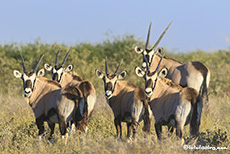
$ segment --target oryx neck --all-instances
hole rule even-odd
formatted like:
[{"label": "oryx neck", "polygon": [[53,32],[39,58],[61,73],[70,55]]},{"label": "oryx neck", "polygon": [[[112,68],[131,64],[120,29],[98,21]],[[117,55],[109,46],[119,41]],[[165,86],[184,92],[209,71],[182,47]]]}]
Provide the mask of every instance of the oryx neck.
[{"label": "oryx neck", "polygon": [[158,98],[161,94],[162,96],[162,92],[163,94],[165,89],[164,84],[162,84],[159,80],[159,78],[155,83],[155,88],[154,86],[153,92],[149,99],[149,101],[151,101],[156,98]]},{"label": "oryx neck", "polygon": [[67,84],[70,85],[68,84],[74,85],[80,82],[81,81],[82,81],[81,77],[80,77],[75,73],[65,73],[64,75],[63,73],[62,79],[60,83],[62,87],[66,86]]},{"label": "oryx neck", "polygon": [[182,87],[176,84],[175,84],[170,80],[166,78],[160,78],[162,79],[158,79],[158,82],[157,80],[156,85],[153,91],[153,93],[150,98],[150,101],[154,99],[158,98],[164,95],[167,95],[171,93],[176,93],[181,91]]},{"label": "oryx neck", "polygon": [[[161,58],[162,57],[158,55],[154,55],[154,56],[150,65],[150,69],[149,67],[150,71],[154,71],[158,65],[159,62]],[[167,59],[163,58],[160,65],[159,70],[160,70],[164,67],[165,67],[166,60]]]}]

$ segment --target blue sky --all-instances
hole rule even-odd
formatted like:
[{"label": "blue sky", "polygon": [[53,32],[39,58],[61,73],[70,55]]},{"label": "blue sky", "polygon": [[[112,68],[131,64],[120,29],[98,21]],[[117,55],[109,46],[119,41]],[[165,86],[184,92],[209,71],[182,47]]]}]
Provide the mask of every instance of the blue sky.
[{"label": "blue sky", "polygon": [[33,42],[39,37],[43,43],[64,43],[68,45],[72,45],[76,43],[86,42],[93,43],[100,43],[104,40],[113,38],[113,36],[133,35],[137,38],[141,38],[145,42],[149,24],[152,20],[152,28],[150,40],[150,44],[154,44],[157,39],[170,22],[173,20],[173,23],[159,45],[167,48],[171,51],[182,52],[186,52],[198,49],[208,51],[212,51],[218,49],[229,49],[230,45],[229,39],[230,39],[230,0],[195,0],[191,1],[181,0],[163,0],[161,1],[147,0],[138,1],[134,0],[118,0],[114,1],[104,0],[91,1],[87,0],[27,0],[9,0],[7,1],[1,1],[0,10],[0,43],[3,44],[15,42],[21,42],[26,43]]}]

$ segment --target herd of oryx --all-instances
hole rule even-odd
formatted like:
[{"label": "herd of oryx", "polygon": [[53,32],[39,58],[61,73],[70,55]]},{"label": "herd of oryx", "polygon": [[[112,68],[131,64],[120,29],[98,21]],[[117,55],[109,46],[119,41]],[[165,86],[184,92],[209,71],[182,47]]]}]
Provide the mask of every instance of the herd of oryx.
[{"label": "herd of oryx", "polygon": [[[127,74],[126,70],[119,73],[122,60],[114,73],[109,72],[107,64],[107,57],[105,57],[105,71],[104,73],[98,69],[95,70],[96,76],[102,79],[104,83],[105,96],[108,104],[111,108],[114,114],[114,123],[116,128],[118,140],[122,135],[121,122],[126,122],[127,126],[127,134],[128,140],[135,139],[136,129],[139,124],[143,119],[144,123],[143,130],[147,136],[150,132],[150,128],[153,115],[155,122],[155,129],[158,139],[161,139],[162,129],[163,124],[167,126],[170,133],[173,133],[175,127],[177,136],[182,139],[184,126],[190,123],[190,134],[194,137],[198,137],[201,116],[203,105],[203,96],[208,102],[207,88],[209,84],[210,76],[210,71],[205,65],[197,61],[194,61],[183,64],[173,59],[162,56],[162,48],[157,48],[159,43],[172,23],[171,22],[153,46],[149,49],[149,42],[151,23],[149,27],[145,49],[142,49],[136,46],[134,50],[143,55],[142,68],[136,67],[135,72],[138,77],[144,78],[145,84],[144,89],[124,80]],[[66,145],[68,136],[67,128],[74,126],[77,132],[87,131],[88,122],[96,103],[96,92],[93,84],[89,81],[83,79],[72,71],[74,65],[69,65],[65,68],[64,66],[71,49],[69,50],[60,66],[58,65],[60,48],[56,55],[55,65],[53,67],[48,64],[44,65],[45,69],[52,72],[52,80],[43,77],[45,73],[44,69],[37,71],[40,63],[44,55],[43,54],[32,72],[28,72],[22,55],[21,55],[23,70],[23,74],[16,70],[13,71],[15,78],[21,78],[23,82],[24,94],[33,110],[36,119],[36,123],[39,130],[39,139],[43,141],[44,129],[44,121],[47,121],[48,125],[51,130],[49,139],[51,142],[54,131],[55,123],[59,123],[60,132]]]}]

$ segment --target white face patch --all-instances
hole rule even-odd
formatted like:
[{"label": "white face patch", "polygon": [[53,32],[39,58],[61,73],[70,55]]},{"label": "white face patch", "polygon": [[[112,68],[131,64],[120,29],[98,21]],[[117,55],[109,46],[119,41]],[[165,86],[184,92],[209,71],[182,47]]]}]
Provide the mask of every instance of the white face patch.
[{"label": "white face patch", "polygon": [[53,67],[52,72],[53,76],[56,72],[57,73],[58,79],[57,79],[60,83],[61,81],[61,75],[63,72],[63,68],[61,68],[58,70],[57,70],[54,68]]},{"label": "white face patch", "polygon": [[53,68],[52,71],[53,74],[57,72],[55,68]]},{"label": "white face patch", "polygon": [[30,88],[25,88],[24,93],[25,98],[26,97],[30,97],[32,94],[32,89]]},{"label": "white face patch", "polygon": [[142,64],[142,68],[145,68],[146,70],[146,62],[143,62]]},{"label": "white face patch", "polygon": [[29,77],[25,74],[23,74],[23,79],[25,84],[27,80],[30,80],[32,84],[32,87],[29,87],[25,88],[24,91],[24,96],[26,97],[30,97],[32,94],[32,88],[34,85],[33,85],[36,78],[36,74],[34,73],[33,75]]},{"label": "white face patch", "polygon": [[148,97],[150,97],[152,94],[153,93],[151,88],[146,88],[145,91],[145,95]]},{"label": "white face patch", "polygon": [[63,68],[61,68],[56,72],[59,74],[61,74],[63,72]]},{"label": "white face patch", "polygon": [[112,91],[107,90],[105,93],[105,95],[107,98],[108,99],[112,97]]},{"label": "white face patch", "polygon": [[105,76],[105,82],[107,83],[111,81],[106,77]]}]

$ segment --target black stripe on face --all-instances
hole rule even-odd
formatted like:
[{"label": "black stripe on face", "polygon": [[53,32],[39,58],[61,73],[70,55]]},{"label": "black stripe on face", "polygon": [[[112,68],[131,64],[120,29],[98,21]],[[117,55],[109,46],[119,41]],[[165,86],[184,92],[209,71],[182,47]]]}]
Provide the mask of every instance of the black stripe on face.
[{"label": "black stripe on face", "polygon": [[52,80],[58,81],[58,74],[56,73],[55,72],[52,76]]},{"label": "black stripe on face", "polygon": [[26,79],[24,88],[31,88],[32,90],[32,81],[31,80],[27,80]]},{"label": "black stripe on face", "polygon": [[107,85],[106,90],[113,91],[113,86],[111,82],[108,82]]},{"label": "black stripe on face", "polygon": [[148,79],[146,83],[146,88],[152,88],[153,87],[153,83],[152,79]]}]

